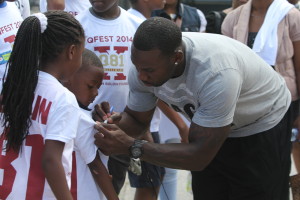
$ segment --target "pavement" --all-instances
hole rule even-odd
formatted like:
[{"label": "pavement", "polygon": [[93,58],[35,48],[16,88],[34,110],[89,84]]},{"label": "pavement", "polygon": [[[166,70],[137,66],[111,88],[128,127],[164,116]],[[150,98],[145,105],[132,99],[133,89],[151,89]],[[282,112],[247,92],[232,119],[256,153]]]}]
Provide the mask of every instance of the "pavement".
[{"label": "pavement", "polygon": [[[177,195],[177,200],[193,200],[193,196],[191,192],[189,191],[187,191],[188,180],[189,171],[182,170],[178,170],[177,177],[177,192],[176,197]],[[121,191],[119,196],[120,200],[134,200],[134,197],[135,189],[130,186],[128,178],[126,177],[125,183]],[[292,164],[291,173],[291,175],[295,175],[296,174],[296,170],[294,164]],[[292,200],[292,195],[290,192],[290,200]],[[171,200],[175,200],[173,199],[168,199]]]},{"label": "pavement", "polygon": [[[190,172],[188,171],[182,170],[178,170],[177,173],[177,192],[176,197],[177,195],[177,200],[193,200],[193,196],[191,192],[187,191],[187,187],[189,179],[188,177]],[[134,197],[135,189],[130,186],[128,178],[126,177],[125,183],[121,191],[119,196],[120,200],[134,200]],[[174,199],[170,199],[168,200],[172,200]]]}]

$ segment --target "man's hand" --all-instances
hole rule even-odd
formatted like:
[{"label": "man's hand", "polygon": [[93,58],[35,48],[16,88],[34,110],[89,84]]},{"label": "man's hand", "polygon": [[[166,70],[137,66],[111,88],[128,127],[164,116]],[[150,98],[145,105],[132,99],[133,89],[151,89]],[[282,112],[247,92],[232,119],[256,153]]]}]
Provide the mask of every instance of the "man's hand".
[{"label": "man's hand", "polygon": [[96,104],[92,113],[92,117],[95,121],[104,122],[106,119],[108,123],[116,123],[120,121],[121,117],[120,113],[114,112],[111,110],[111,106],[110,106],[109,102],[103,102],[100,104]]},{"label": "man's hand", "polygon": [[95,139],[95,143],[102,152],[106,155],[108,155],[129,154],[129,147],[133,144],[134,140],[134,139],[129,136],[118,127],[117,125],[113,124],[108,124],[100,123],[98,122],[95,126],[95,127],[99,132],[94,135]]}]

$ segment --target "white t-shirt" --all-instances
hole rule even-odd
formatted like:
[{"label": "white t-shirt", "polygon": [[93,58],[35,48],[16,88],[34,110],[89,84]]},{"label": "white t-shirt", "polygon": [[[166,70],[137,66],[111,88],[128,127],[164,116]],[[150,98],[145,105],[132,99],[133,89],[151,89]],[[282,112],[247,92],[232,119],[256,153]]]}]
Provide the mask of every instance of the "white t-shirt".
[{"label": "white t-shirt", "polygon": [[[1,168],[0,171],[0,189],[5,189],[0,192],[0,199],[55,199],[54,195],[47,182],[41,167],[43,149],[45,140],[54,140],[63,142],[65,145],[62,156],[62,162],[68,184],[70,188],[72,160],[72,155],[74,144],[74,139],[76,135],[81,117],[81,112],[75,97],[71,92],[61,85],[57,79],[50,74],[40,71],[38,81],[32,106],[32,124],[29,129],[29,134],[24,141],[22,145],[22,150],[19,155],[11,151],[8,152],[2,151],[0,157]],[[5,147],[5,142],[2,137],[0,140],[0,148]]]},{"label": "white t-shirt", "polygon": [[30,4],[29,0],[16,0],[15,3],[19,10],[23,19],[24,19],[29,16],[30,16]]},{"label": "white t-shirt", "polygon": [[[88,0],[65,0],[65,8],[64,10],[68,12],[74,16],[75,16],[79,14],[87,9],[91,7],[90,1]],[[47,10],[47,0],[40,0],[40,11],[42,12],[46,12]]]},{"label": "white t-shirt", "polygon": [[[162,116],[161,113],[160,109],[157,107],[154,112],[151,122],[150,127],[150,132],[159,132],[159,129],[161,117]],[[131,8],[126,11],[133,15],[139,18],[144,21],[145,19],[146,21],[146,17],[141,13],[137,10],[132,8]]]},{"label": "white t-shirt", "polygon": [[139,18],[144,21],[145,20],[147,19],[142,13],[135,9],[131,8],[130,8],[126,11],[133,15]]},{"label": "white t-shirt", "polygon": [[6,2],[5,0],[5,2],[1,4],[0,9],[0,92],[2,89],[2,80],[9,57],[10,56],[17,32],[23,20],[17,7],[14,2]]},{"label": "white t-shirt", "polygon": [[[79,127],[77,136],[75,140],[75,146],[73,156],[73,165],[71,183],[71,190],[72,194],[76,196],[76,199],[81,200],[106,200],[106,197],[98,186],[93,177],[88,166],[87,165],[95,159],[98,148],[94,145],[94,135],[96,131],[94,127],[95,122],[92,120],[90,112],[82,109],[81,110],[83,113],[81,123]],[[107,166],[108,157],[103,154],[99,151],[100,158],[105,166]],[[85,157],[90,157],[90,160],[82,159]]]},{"label": "white t-shirt", "polygon": [[122,112],[126,105],[128,93],[129,93],[128,78],[129,69],[133,67],[130,57],[131,51],[131,45],[135,31],[142,21],[121,8],[121,12],[118,18],[111,20],[104,20],[96,17],[88,10],[80,14],[76,17],[83,27],[85,31],[86,40],[85,45],[86,48],[93,51],[100,59],[104,67],[104,74],[103,82],[98,95],[93,103],[88,107],[93,108],[95,104],[101,103],[103,101],[108,101],[113,106],[116,112]]},{"label": "white t-shirt", "polygon": [[181,111],[184,115],[198,125],[205,127],[221,127],[232,124],[231,129],[230,137],[241,137],[255,134],[269,129],[273,127],[282,119],[290,104],[291,100],[291,95],[287,87],[283,78],[249,48],[241,43],[225,36],[213,34],[183,33],[183,41],[186,47],[186,64],[184,73],[179,77],[169,80],[160,87],[147,87],[138,79],[136,69],[132,68],[129,76],[130,92],[128,103],[129,108],[136,111],[146,111],[153,108],[158,97],[177,110]]}]

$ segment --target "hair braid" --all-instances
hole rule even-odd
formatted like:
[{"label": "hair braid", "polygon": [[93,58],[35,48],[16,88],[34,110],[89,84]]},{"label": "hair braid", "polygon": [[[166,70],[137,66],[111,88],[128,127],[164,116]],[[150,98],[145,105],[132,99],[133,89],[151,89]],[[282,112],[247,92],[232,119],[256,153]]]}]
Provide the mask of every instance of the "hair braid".
[{"label": "hair braid", "polygon": [[28,135],[31,124],[32,103],[34,98],[34,93],[38,80],[38,70],[44,65],[55,60],[62,51],[70,44],[79,44],[84,36],[84,32],[78,21],[71,15],[63,11],[51,11],[44,13],[48,20],[48,24],[46,30],[42,33],[39,19],[34,16],[27,17],[22,23],[18,31],[10,58],[7,64],[7,75],[2,89],[3,98],[2,102],[4,115],[3,120],[3,125],[6,131],[5,136],[7,140],[6,150],[12,149],[16,151],[19,151],[24,139]]}]

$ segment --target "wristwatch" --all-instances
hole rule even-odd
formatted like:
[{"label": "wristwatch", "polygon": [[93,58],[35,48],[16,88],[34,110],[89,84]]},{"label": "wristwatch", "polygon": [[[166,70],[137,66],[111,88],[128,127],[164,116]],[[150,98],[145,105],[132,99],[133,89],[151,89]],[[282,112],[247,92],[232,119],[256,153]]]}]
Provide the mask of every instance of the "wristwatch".
[{"label": "wristwatch", "polygon": [[129,147],[129,151],[131,159],[132,158],[136,158],[134,159],[140,158],[143,154],[143,147],[142,149],[143,144],[147,143],[149,141],[143,140],[134,140],[134,141],[133,145]]}]

